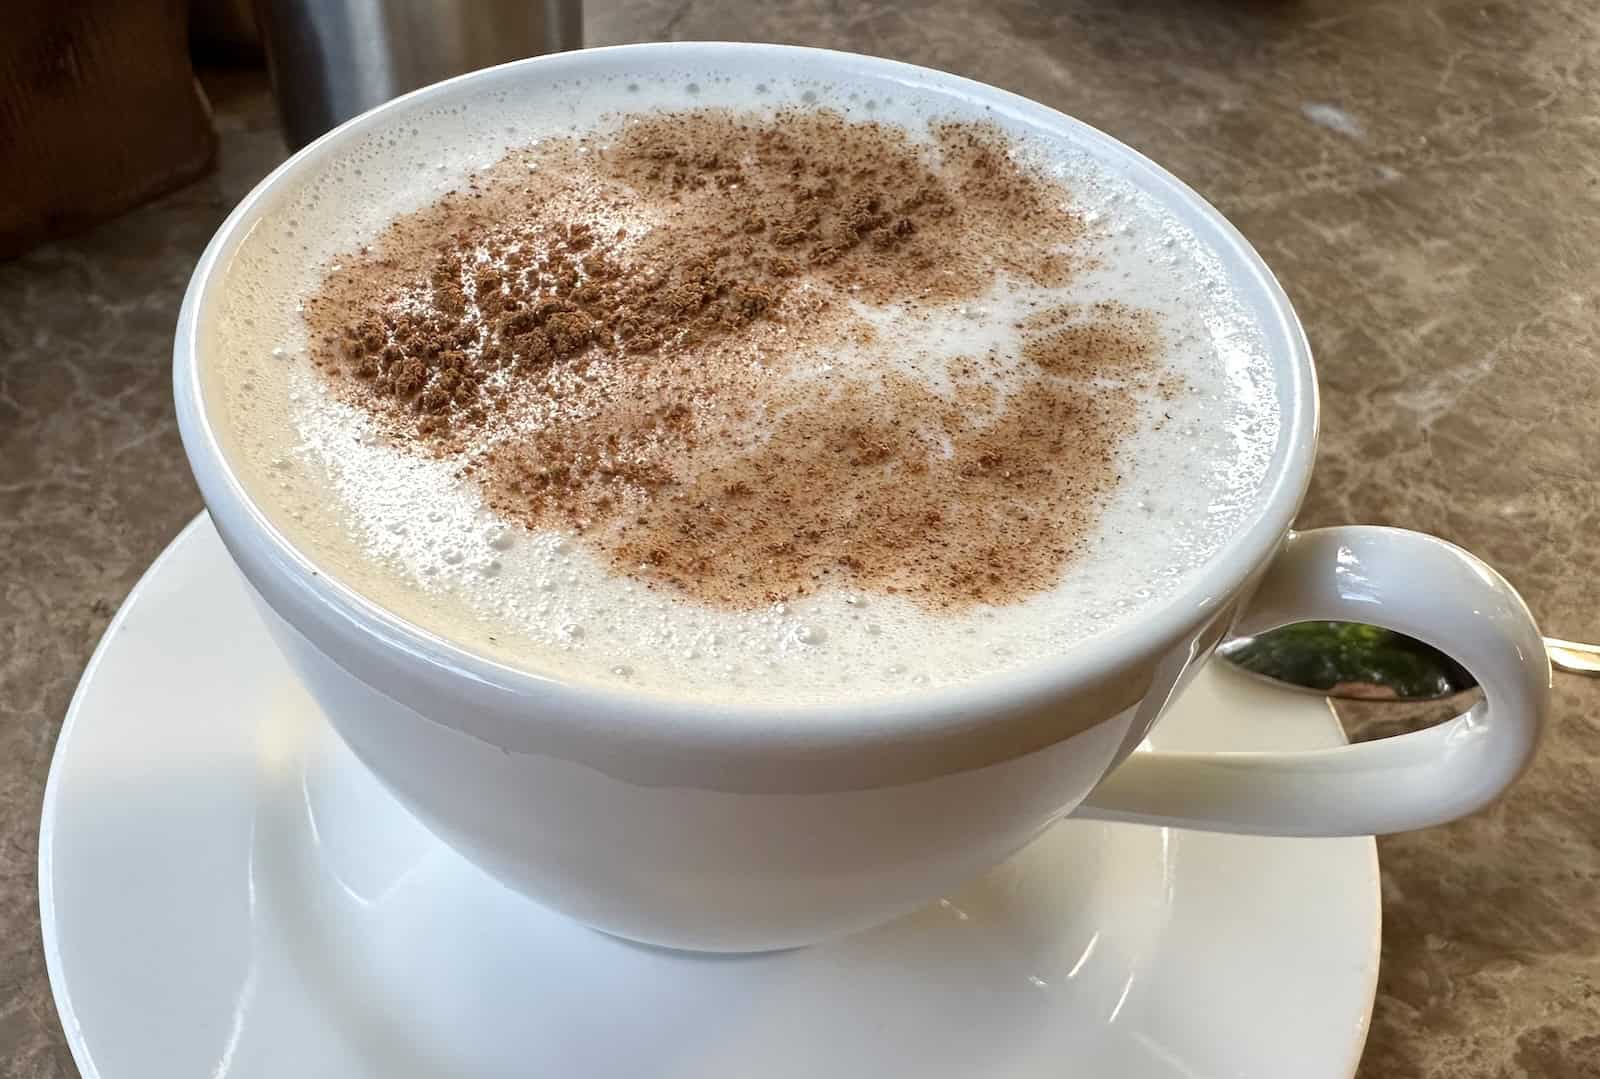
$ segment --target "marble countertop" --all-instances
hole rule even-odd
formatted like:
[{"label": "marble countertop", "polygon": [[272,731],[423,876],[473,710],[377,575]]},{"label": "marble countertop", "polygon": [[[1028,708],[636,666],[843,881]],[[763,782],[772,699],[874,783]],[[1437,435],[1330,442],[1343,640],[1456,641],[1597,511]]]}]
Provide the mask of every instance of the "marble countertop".
[{"label": "marble countertop", "polygon": [[[1324,410],[1318,465],[1302,523],[1375,522],[1428,530],[1478,552],[1514,581],[1552,636],[1600,637],[1600,125],[1600,18],[1584,0],[1037,0],[752,4],[736,0],[622,0],[589,6],[588,39],[770,39],[875,53],[968,74],[1066,110],[1152,155],[1221,208],[1259,248],[1292,295],[1318,355]],[[39,942],[36,883],[38,813],[54,738],[79,673],[116,606],[148,563],[200,506],[173,425],[168,369],[171,332],[183,286],[203,245],[230,207],[284,153],[259,75],[207,78],[223,139],[217,174],[94,232],[0,265],[0,926],[0,1079],[75,1075],[50,999]],[[1383,968],[1362,1077],[1600,1077],[1600,681],[1557,676],[1553,730],[1533,771],[1496,807],[1452,826],[1382,840]],[[1441,711],[1368,706],[1344,713],[1354,737],[1386,734]]]}]

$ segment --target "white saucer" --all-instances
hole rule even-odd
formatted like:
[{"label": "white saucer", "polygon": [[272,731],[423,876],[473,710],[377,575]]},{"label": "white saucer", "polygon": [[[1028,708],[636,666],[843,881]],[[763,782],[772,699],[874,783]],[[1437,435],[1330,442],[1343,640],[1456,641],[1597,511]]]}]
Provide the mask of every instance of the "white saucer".
[{"label": "white saucer", "polygon": [[[1355,1071],[1374,996],[1379,936],[1377,865],[1373,841],[1236,838],[1085,822],[1065,822],[1000,869],[922,912],[870,933],[814,948],[752,957],[696,957],[632,945],[582,928],[502,888],[442,846],[391,801],[332,734],[268,641],[208,520],[201,516],[159,558],[121,608],[84,675],[61,733],[43,809],[40,875],[44,944],[55,997],[77,1065],[88,1079],[170,1079],[183,1076],[405,1077],[410,1076],[884,1076],[1347,1077]],[[1325,704],[1210,670],[1198,678],[1156,739],[1167,747],[1294,748],[1335,744],[1343,737]]]}]

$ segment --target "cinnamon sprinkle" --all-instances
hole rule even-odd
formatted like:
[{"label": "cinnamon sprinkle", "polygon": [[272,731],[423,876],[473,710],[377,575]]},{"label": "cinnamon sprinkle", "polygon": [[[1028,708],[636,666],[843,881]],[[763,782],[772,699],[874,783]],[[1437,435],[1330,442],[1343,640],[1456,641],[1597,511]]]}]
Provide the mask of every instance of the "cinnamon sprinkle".
[{"label": "cinnamon sprinkle", "polygon": [[339,396],[372,413],[400,446],[454,460],[497,513],[532,527],[571,527],[618,572],[720,607],[749,608],[829,587],[893,593],[933,609],[1008,602],[1052,586],[1094,525],[1100,503],[1117,482],[1115,449],[1137,417],[1137,394],[1173,388],[1150,317],[1118,304],[1056,304],[1019,324],[1023,368],[1002,374],[1010,357],[975,355],[950,362],[948,395],[872,356],[897,346],[861,308],[892,307],[906,323],[980,299],[1005,282],[1060,289],[1093,248],[1062,187],[1018,162],[998,129],[966,122],[936,125],[928,142],[888,125],[850,121],[828,110],[790,111],[765,120],[718,109],[634,116],[612,134],[553,139],[516,152],[431,206],[398,219],[367,249],[341,261],[306,305],[315,361]]}]

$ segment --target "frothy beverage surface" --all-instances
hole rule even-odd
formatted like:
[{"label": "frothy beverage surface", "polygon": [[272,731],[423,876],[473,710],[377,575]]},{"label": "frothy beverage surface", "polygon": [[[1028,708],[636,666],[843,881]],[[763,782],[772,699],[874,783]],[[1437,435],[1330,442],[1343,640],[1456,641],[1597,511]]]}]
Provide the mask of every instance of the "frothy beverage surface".
[{"label": "frothy beverage surface", "polygon": [[1213,254],[1161,206],[1062,136],[1013,129],[944,99],[871,97],[868,87],[705,76],[694,80],[603,82],[521,96],[494,94],[395,119],[271,208],[230,261],[218,313],[203,327],[208,401],[244,481],[288,536],[327,571],[406,619],[473,650],[538,673],[708,699],[823,701],[964,681],[1058,653],[1171,594],[1250,517],[1277,441],[1278,404],[1262,339]]}]

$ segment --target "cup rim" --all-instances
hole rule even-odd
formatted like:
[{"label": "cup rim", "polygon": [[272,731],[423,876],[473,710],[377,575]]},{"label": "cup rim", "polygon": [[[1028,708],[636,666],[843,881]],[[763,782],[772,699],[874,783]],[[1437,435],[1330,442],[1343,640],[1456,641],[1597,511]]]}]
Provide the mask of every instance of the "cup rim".
[{"label": "cup rim", "polygon": [[[739,42],[664,42],[614,46],[538,56],[476,71],[409,92],[346,122],[293,154],[252,189],[221,224],[196,265],[180,311],[174,346],[174,386],[181,435],[204,499],[246,575],[291,625],[304,615],[335,634],[346,655],[332,657],[348,670],[409,664],[454,681],[459,706],[439,720],[492,741],[504,741],[506,723],[563,729],[573,737],[630,740],[682,749],[764,741],[802,750],[967,732],[986,719],[1029,711],[1163,649],[1229,601],[1273,553],[1289,530],[1309,482],[1318,421],[1316,380],[1308,341],[1287,296],[1259,254],[1224,216],[1179,179],[1137,151],[1082,121],[1009,91],[935,69],[854,53],[798,46]],[[1255,312],[1273,349],[1280,418],[1279,442],[1252,518],[1174,595],[1118,625],[1023,666],[947,686],[870,697],[798,703],[673,697],[647,688],[624,688],[539,673],[496,661],[402,618],[335,578],[290,541],[244,487],[226,455],[203,402],[199,320],[224,259],[248,230],[267,194],[395,113],[530,71],[552,79],[617,62],[748,63],[762,56],[882,79],[970,100],[1029,123],[1063,131],[1082,147],[1117,160],[1148,191],[1201,232],[1245,294],[1256,294]],[[499,722],[478,722],[479,708],[499,714]]]}]

